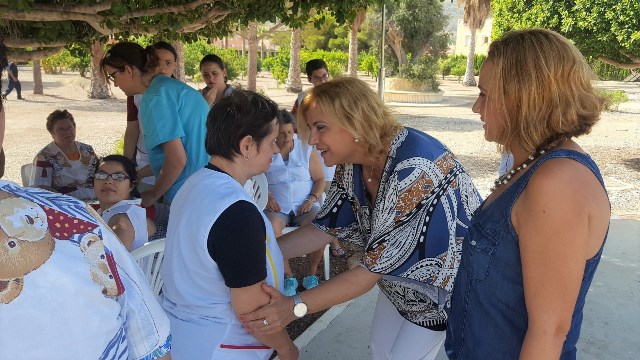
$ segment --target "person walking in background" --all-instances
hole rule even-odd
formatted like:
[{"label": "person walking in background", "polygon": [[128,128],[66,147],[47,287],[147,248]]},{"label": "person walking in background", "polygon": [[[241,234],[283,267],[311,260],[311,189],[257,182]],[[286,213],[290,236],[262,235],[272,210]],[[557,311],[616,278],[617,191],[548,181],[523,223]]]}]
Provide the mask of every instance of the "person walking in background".
[{"label": "person walking in background", "polygon": [[232,86],[227,84],[228,80],[227,75],[227,69],[222,59],[218,56],[214,54],[208,54],[201,59],[199,67],[202,78],[206,85],[200,92],[210,106],[212,106],[221,99],[226,96],[230,95],[233,90]]},{"label": "person walking in background", "polygon": [[304,99],[298,115],[300,136],[308,135],[309,143],[317,148],[328,165],[338,165],[329,193],[315,220],[279,238],[279,244],[284,258],[290,258],[321,249],[336,237],[363,247],[364,253],[361,264],[293,297],[285,297],[273,288],[262,286],[271,297],[270,304],[245,316],[248,325],[257,333],[276,331],[309,312],[316,312],[357,297],[367,292],[377,284],[380,290],[371,330],[371,351],[374,359],[416,360],[434,358],[444,340],[451,294],[460,258],[460,246],[467,231],[471,215],[480,204],[480,197],[471,179],[455,156],[438,140],[420,131],[402,126],[374,91],[361,79],[344,77],[314,87]]},{"label": "person walking in background", "polygon": [[206,132],[205,126],[207,114],[210,108],[198,91],[179,81],[159,73],[159,59],[153,46],[145,48],[133,42],[121,42],[111,47],[101,61],[101,66],[107,78],[128,95],[143,94],[139,110],[139,116],[144,132],[145,144],[148,150],[149,159],[156,181],[152,188],[141,194],[143,207],[149,207],[162,198],[166,204],[170,204],[174,196],[189,176],[207,163],[208,156],[203,145]]},{"label": "person walking in background", "polygon": [[579,50],[567,39],[550,30],[528,29],[508,33],[491,43],[487,59],[481,67],[479,84],[480,94],[472,109],[484,124],[484,137],[513,155],[516,166],[497,179],[490,195],[475,214],[462,246],[462,261],[456,278],[445,346],[449,359],[575,359],[586,296],[600,259],[608,231],[611,209],[600,171],[594,161],[572,138],[589,133],[599,119],[604,100],[592,87],[593,73]]},{"label": "person walking in background", "polygon": [[23,100],[21,93],[21,84],[18,78],[18,67],[14,62],[10,62],[7,67],[8,81],[8,87],[2,95],[2,97],[6,99],[8,94],[15,88],[17,95],[17,100]]}]

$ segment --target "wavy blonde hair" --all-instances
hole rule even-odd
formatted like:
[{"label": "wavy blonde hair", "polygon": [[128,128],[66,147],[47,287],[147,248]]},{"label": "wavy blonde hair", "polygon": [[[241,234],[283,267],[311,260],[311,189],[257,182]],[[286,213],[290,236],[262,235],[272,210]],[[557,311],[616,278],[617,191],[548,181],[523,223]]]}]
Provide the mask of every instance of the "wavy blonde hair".
[{"label": "wavy blonde hair", "polygon": [[347,77],[340,77],[312,88],[304,98],[300,106],[297,118],[299,134],[304,138],[308,137],[308,128],[306,122],[306,114],[311,104],[315,104],[324,115],[334,121],[342,128],[350,132],[354,137],[362,140],[367,146],[367,154],[376,156],[387,153],[390,142],[402,127],[389,109],[373,90],[363,81],[355,78]]},{"label": "wavy blonde hair", "polygon": [[493,100],[503,119],[503,128],[499,136],[499,142],[504,145],[503,150],[511,150],[508,145],[514,142],[519,143],[526,151],[531,152],[564,137],[576,137],[588,133],[599,119],[605,99],[596,93],[590,83],[594,78],[593,72],[578,49],[564,37],[557,33],[546,29],[527,29],[509,32],[499,39],[491,43],[487,60],[494,64],[494,79],[491,91]]}]

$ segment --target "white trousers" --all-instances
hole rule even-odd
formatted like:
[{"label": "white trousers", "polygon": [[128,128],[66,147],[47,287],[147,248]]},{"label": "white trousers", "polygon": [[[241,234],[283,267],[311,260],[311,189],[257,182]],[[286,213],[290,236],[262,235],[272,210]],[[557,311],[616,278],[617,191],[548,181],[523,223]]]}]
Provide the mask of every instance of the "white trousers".
[{"label": "white trousers", "polygon": [[385,295],[380,290],[377,302],[371,332],[371,348],[373,360],[433,360],[440,349],[445,339],[446,331],[434,331],[416,325],[405,319],[400,315],[395,307]]}]

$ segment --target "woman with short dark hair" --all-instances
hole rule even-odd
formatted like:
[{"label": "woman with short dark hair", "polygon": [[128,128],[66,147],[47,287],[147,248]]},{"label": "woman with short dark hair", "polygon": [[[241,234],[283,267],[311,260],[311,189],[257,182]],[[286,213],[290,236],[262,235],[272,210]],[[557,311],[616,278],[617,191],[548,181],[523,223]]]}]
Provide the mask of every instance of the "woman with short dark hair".
[{"label": "woman with short dark hair", "polygon": [[[165,250],[165,258],[161,272],[164,283],[162,303],[170,319],[173,334],[172,351],[176,359],[267,359],[275,349],[280,359],[297,359],[298,351],[284,329],[269,335],[254,335],[245,329],[241,316],[269,303],[269,296],[261,290],[261,284],[265,283],[282,290],[284,278],[283,261],[271,224],[242,186],[248,179],[268,170],[272,156],[279,151],[275,141],[278,134],[277,104],[260,95],[249,91],[237,90],[216,104],[209,113],[207,122],[206,151],[211,155],[209,163],[191,176],[177,194],[172,204]],[[262,325],[269,326],[268,321],[264,320]]]},{"label": "woman with short dark hair", "polygon": [[206,164],[207,155],[202,145],[204,141],[206,118],[209,108],[199,93],[188,85],[159,73],[159,58],[153,45],[144,49],[136,43],[122,42],[111,47],[101,61],[101,66],[105,75],[117,87],[121,88],[126,95],[144,94],[140,103],[139,116],[144,132],[144,138],[153,172],[156,177],[154,186],[141,194],[143,207],[149,207],[163,197],[165,203],[170,204],[177,191],[191,174]]},{"label": "woman with short dark hair", "polygon": [[54,140],[38,152],[33,162],[34,168],[30,177],[29,186],[39,187],[69,195],[82,200],[94,199],[93,178],[97,161],[97,157],[93,149],[90,145],[76,141],[76,124],[72,114],[66,110],[55,110],[47,117],[46,128]]}]

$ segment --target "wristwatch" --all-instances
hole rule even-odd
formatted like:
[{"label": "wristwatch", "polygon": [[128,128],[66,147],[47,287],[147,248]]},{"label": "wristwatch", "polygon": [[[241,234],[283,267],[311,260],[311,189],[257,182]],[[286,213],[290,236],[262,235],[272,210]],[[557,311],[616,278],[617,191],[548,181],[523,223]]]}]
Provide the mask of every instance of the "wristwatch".
[{"label": "wristwatch", "polygon": [[305,316],[307,312],[307,306],[302,300],[299,294],[295,294],[293,297],[294,301],[293,313],[297,318],[301,318]]}]

